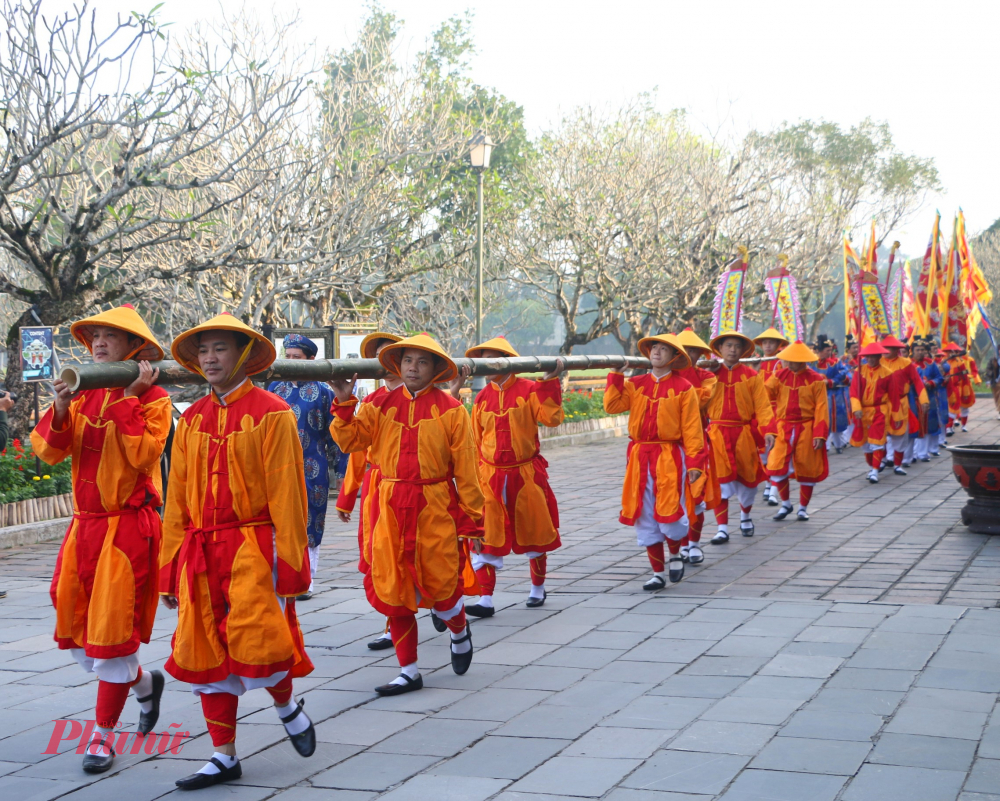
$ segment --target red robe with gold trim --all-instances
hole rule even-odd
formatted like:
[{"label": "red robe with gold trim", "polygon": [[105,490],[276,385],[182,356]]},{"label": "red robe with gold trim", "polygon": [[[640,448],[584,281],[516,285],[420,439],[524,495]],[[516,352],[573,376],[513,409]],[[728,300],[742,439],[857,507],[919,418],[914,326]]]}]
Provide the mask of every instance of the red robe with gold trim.
[{"label": "red robe with gold trim", "polygon": [[773,478],[782,478],[792,471],[798,482],[817,483],[827,479],[829,472],[826,445],[814,449],[814,439],[826,440],[829,434],[829,415],[826,377],[808,367],[797,373],[787,368],[781,368],[773,373],[765,386],[776,408],[776,415],[764,432],[776,434],[775,444],[768,457],[767,472]]},{"label": "red robe with gold trim", "polygon": [[708,438],[713,450],[713,457],[720,485],[735,481],[752,488],[757,486],[767,477],[758,452],[764,443],[758,432],[769,424],[773,416],[770,402],[759,374],[747,365],[737,363],[731,370],[724,363],[715,374],[717,379],[707,409],[709,419]]}]

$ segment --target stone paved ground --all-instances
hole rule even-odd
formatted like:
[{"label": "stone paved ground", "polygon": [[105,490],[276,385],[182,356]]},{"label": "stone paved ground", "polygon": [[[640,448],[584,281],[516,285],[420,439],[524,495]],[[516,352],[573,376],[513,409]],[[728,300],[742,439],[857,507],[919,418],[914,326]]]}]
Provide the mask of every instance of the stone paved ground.
[{"label": "stone paved ground", "polygon": [[[857,452],[832,457],[833,475],[816,493],[810,523],[770,522],[768,509],[758,506],[757,537],[707,549],[707,562],[679,584],[651,597],[640,589],[649,569],[629,530],[615,522],[625,444],[616,441],[552,451],[551,470],[562,511],[564,548],[550,559],[550,597],[543,610],[525,610],[527,568],[519,557],[501,574],[498,615],[474,624],[475,660],[471,673],[459,678],[450,671],[446,635],[437,635],[422,617],[420,660],[427,689],[395,699],[378,699],[370,688],[396,675],[394,657],[369,653],[364,644],[382,625],[359,592],[352,527],[332,524],[323,547],[322,592],[299,609],[316,672],[296,685],[317,725],[320,744],[312,759],[291,752],[261,690],[243,696],[238,741],[245,776],[238,784],[201,792],[199,799],[442,799],[520,801],[599,797],[619,801],[788,801],[838,799],[846,801],[1000,801],[1000,569],[1000,540],[971,534],[956,522],[963,499],[946,456],[870,487]],[[0,605],[0,796],[18,801],[55,798],[151,801],[170,793],[175,779],[197,768],[210,750],[199,709],[181,683],[168,683],[159,729],[191,733],[178,755],[121,755],[109,775],[87,777],[71,742],[44,755],[56,718],[92,719],[95,684],[51,642],[52,616],[47,593],[56,547],[41,545],[0,554],[0,576],[10,595]],[[152,643],[139,652],[148,668],[159,666],[167,655],[174,617],[161,609]],[[1000,427],[982,402],[963,441],[998,441]],[[130,700],[124,722],[134,727],[137,708]]]}]

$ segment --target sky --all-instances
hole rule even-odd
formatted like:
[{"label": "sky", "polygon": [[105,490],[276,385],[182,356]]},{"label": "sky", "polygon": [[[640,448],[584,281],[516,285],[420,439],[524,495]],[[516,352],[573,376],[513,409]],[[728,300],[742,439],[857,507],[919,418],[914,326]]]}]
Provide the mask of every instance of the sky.
[{"label": "sky", "polygon": [[[819,3],[814,0],[613,0],[490,0],[382,0],[381,6],[405,20],[402,46],[415,54],[444,19],[471,9],[477,53],[470,63],[474,81],[495,88],[523,106],[530,133],[536,134],[579,105],[614,106],[654,89],[660,109],[684,108],[695,125],[741,135],[752,128],[767,129],[787,121],[826,119],[848,127],[868,117],[889,123],[895,142],[903,152],[933,159],[943,185],[899,231],[886,232],[885,240],[900,239],[905,255],[923,256],[936,208],[940,208],[948,232],[953,213],[962,206],[972,234],[1000,218],[1000,161],[994,150],[1000,123],[1000,50],[995,41],[1000,25],[1000,1],[846,0]],[[172,23],[175,37],[189,24],[252,8],[263,16],[299,8],[303,41],[312,41],[322,50],[336,50],[352,42],[370,3],[356,0],[244,0],[165,0],[158,17]],[[141,0],[91,0],[100,17],[147,7]],[[69,6],[68,0],[44,0],[50,10]]]}]

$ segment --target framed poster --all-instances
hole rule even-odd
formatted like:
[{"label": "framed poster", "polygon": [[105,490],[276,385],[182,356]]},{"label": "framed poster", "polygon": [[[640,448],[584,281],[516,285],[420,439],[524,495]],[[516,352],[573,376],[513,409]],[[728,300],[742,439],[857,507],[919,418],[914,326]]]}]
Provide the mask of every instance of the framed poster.
[{"label": "framed poster", "polygon": [[35,382],[52,381],[56,375],[56,362],[53,341],[53,327],[36,326],[38,327],[19,327],[22,382]]},{"label": "framed poster", "polygon": [[[354,359],[361,358],[360,351],[360,346],[366,335],[377,330],[377,325],[373,322],[337,322],[333,327],[335,338],[335,359]],[[378,382],[374,379],[358,379],[356,393],[360,399],[377,389]]]},{"label": "framed poster", "polygon": [[316,358],[321,359],[336,358],[332,355],[335,350],[333,332],[330,328],[274,328],[266,327],[264,334],[269,336],[277,351],[277,358],[281,359],[285,358],[283,344],[284,337],[293,333],[306,337],[315,343],[318,350]]}]

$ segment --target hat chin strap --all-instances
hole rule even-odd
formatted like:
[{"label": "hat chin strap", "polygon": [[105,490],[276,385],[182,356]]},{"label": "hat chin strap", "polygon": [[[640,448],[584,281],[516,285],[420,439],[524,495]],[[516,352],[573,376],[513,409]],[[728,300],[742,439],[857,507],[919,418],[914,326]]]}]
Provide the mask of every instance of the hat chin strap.
[{"label": "hat chin strap", "polygon": [[255,344],[255,341],[252,337],[250,341],[244,349],[241,355],[229,376],[226,381],[230,381],[247,361]]}]

